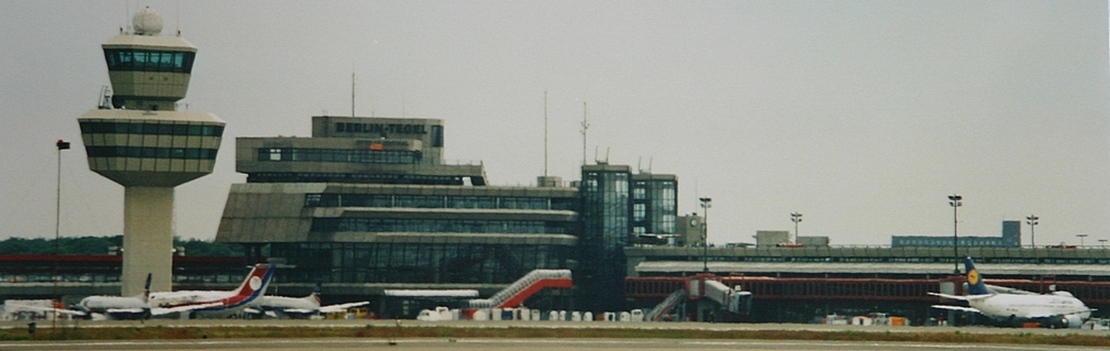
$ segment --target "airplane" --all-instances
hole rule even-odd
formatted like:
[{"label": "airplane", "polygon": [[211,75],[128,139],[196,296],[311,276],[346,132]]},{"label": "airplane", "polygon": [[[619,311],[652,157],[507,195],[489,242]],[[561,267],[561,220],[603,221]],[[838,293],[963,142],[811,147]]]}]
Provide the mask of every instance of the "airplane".
[{"label": "airplane", "polygon": [[84,316],[93,319],[147,319],[151,317],[151,310],[149,302],[152,275],[148,274],[143,293],[139,295],[127,297],[121,296],[90,296],[86,297],[72,307],[77,310],[73,312],[66,312],[71,310],[58,311],[64,313],[70,313],[77,316]]},{"label": "airplane", "polygon": [[343,312],[350,308],[362,306],[369,304],[369,301],[364,301],[340,304],[321,306],[320,294],[322,287],[322,283],[317,283],[315,290],[309,296],[299,297],[294,297],[263,295],[248,306],[247,311],[257,314],[262,313],[269,317],[274,317],[285,316],[295,319],[305,319],[322,314],[334,312]]},{"label": "airplane", "polygon": [[1006,288],[1012,293],[1000,293],[988,287],[977,270],[971,257],[966,257],[964,262],[969,288],[969,296],[960,296],[929,292],[929,295],[967,302],[970,307],[947,305],[933,305],[932,308],[978,313],[998,322],[1003,322],[1013,326],[1018,326],[1025,322],[1036,322],[1049,327],[1079,328],[1093,311],[1067,291],[1056,291],[1049,294],[1040,294],[1014,289]]},{"label": "airplane", "polygon": [[238,288],[228,291],[179,291],[150,293],[149,288],[151,278],[148,274],[145,291],[142,295],[126,297],[114,296],[90,296],[83,299],[70,310],[58,311],[94,319],[141,319],[170,317],[174,315],[183,318],[226,318],[241,311],[260,297],[270,283],[274,270],[269,264],[256,264]]}]

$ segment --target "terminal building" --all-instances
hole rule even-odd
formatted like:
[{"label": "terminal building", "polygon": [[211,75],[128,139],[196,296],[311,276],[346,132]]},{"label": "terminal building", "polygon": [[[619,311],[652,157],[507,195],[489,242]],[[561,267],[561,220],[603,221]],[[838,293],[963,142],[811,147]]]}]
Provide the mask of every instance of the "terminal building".
[{"label": "terminal building", "polygon": [[634,174],[629,167],[603,164],[583,166],[579,187],[566,186],[557,177],[541,177],[537,186],[488,186],[483,165],[444,163],[444,126],[442,120],[433,119],[314,116],[310,138],[287,137],[241,138],[236,139],[236,171],[247,174],[247,183],[232,185],[216,238],[218,242],[242,244],[249,259],[279,259],[291,268],[283,270],[277,281],[308,286],[318,281],[342,287],[352,296],[380,296],[388,288],[477,289],[486,293],[501,288],[535,269],[572,269],[577,288],[567,296],[548,296],[549,300],[585,308],[622,305],[625,264],[623,250],[636,235],[651,236],[674,235],[677,217],[677,180],[674,175]]},{"label": "terminal building", "polygon": [[945,247],[952,248],[955,241],[960,247],[1014,248],[1021,248],[1021,222],[1013,220],[1002,221],[1002,232],[1000,237],[992,237],[959,235],[955,237],[949,236],[932,236],[926,235],[904,236],[892,236],[891,247],[897,248],[902,247]]}]

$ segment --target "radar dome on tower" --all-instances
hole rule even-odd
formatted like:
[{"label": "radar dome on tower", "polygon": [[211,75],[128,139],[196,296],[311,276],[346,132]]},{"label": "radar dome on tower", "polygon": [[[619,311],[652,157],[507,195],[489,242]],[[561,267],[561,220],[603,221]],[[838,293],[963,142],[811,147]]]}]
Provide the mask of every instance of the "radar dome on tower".
[{"label": "radar dome on tower", "polygon": [[139,35],[157,36],[161,33],[163,26],[163,19],[161,15],[148,7],[147,7],[133,15],[133,24],[134,34]]}]

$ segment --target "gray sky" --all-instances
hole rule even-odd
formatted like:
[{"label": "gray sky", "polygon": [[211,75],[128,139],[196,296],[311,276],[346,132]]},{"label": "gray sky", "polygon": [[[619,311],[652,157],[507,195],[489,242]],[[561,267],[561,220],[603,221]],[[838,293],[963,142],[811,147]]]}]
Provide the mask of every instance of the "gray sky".
[{"label": "gray sky", "polygon": [[228,123],[215,173],[176,188],[176,234],[186,238],[213,239],[230,185],[246,179],[234,171],[235,136],[309,136],[312,115],[350,115],[352,70],[357,74],[357,115],[439,118],[446,122],[447,160],[484,162],[492,185],[531,185],[543,171],[544,91],[548,92],[550,174],[576,181],[582,156],[583,100],[589,103],[588,153],[610,162],[679,176],[679,212],[698,212],[697,197],[711,197],[710,241],[750,243],[756,230],[791,230],[790,211],[802,212],[801,235],[828,235],[835,244],[889,244],[891,235],[918,234],[952,235],[952,212],[945,195],[958,192],[966,198],[960,213],[960,233],[999,236],[1002,221],[1040,215],[1037,243],[1077,242],[1076,233],[1089,233],[1087,244],[1110,238],[1110,120],[1107,1],[1034,1],[696,1],[575,2],[571,1],[324,1],[318,2],[130,1],[18,1],[0,1],[0,162],[0,238],[54,236],[56,138],[74,141],[74,149],[63,153],[61,236],[114,235],[122,232],[123,188],[89,171],[75,118],[96,105],[101,86],[109,84],[100,44],[116,35],[140,7],[148,5],[165,16],[167,34],[179,29],[199,50],[187,99],[188,110],[214,113]]}]

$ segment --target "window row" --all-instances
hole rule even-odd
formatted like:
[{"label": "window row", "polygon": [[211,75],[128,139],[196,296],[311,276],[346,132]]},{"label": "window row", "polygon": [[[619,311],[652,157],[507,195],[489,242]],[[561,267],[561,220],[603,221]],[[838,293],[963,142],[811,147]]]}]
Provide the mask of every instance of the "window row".
[{"label": "window row", "polygon": [[573,248],[566,246],[533,245],[461,244],[433,243],[426,244],[408,243],[283,243],[272,245],[273,256],[285,258],[292,267],[282,273],[287,282],[316,282],[322,280],[334,282],[413,283],[470,283],[501,284],[511,282],[530,271],[536,269],[564,268]]},{"label": "window row", "polygon": [[145,158],[182,159],[190,159],[215,160],[218,149],[184,148],[166,148],[144,147],[110,146],[91,146],[86,148],[89,157],[122,157]]},{"label": "window row", "polygon": [[216,125],[200,125],[145,123],[113,122],[81,122],[80,126],[82,134],[133,134],[156,135],[193,136],[213,136],[220,137],[225,127]]},{"label": "window row", "polygon": [[570,232],[568,227],[572,224],[567,222],[524,221],[514,220],[458,220],[436,219],[389,219],[367,218],[318,218],[313,220],[311,232],[411,232],[434,233],[515,233],[538,234],[566,234]]},{"label": "window row", "polygon": [[195,52],[174,52],[127,49],[104,49],[105,56],[109,71],[145,71],[190,73],[195,59]]},{"label": "window row", "polygon": [[517,209],[540,210],[576,210],[577,198],[502,197],[426,195],[389,195],[312,193],[305,196],[305,207],[373,207],[396,208],[444,208],[467,209]]},{"label": "window row", "polygon": [[349,149],[317,149],[295,148],[259,148],[257,161],[290,161],[323,162],[367,163],[382,164],[417,164],[422,163],[422,153],[417,151],[373,150]]},{"label": "window row", "polygon": [[351,173],[311,173],[305,172],[301,173],[283,172],[257,172],[248,174],[248,183],[263,183],[296,182],[319,183],[325,182],[350,183],[395,184],[438,185],[463,185],[463,177],[455,176],[441,176],[410,174]]}]

